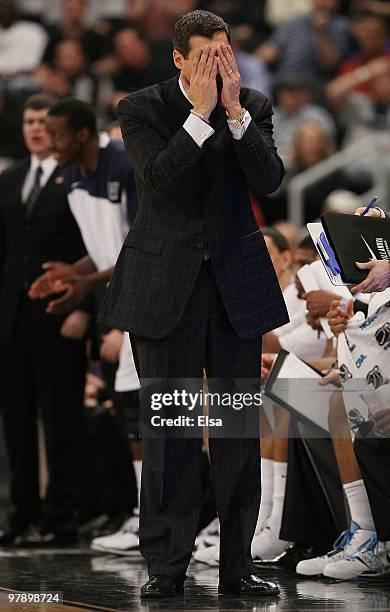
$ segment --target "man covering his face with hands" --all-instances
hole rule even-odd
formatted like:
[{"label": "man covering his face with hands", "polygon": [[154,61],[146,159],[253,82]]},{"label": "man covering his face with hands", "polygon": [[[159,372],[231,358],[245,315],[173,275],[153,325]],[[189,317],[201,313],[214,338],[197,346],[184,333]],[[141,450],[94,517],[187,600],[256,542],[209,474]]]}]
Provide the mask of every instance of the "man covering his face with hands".
[{"label": "man covering his face with hands", "polygon": [[[140,208],[119,256],[100,316],[108,325],[129,331],[141,386],[150,378],[177,390],[176,383],[201,388],[204,370],[210,387],[232,392],[238,379],[258,389],[261,360],[261,335],[289,321],[285,305],[266,245],[251,208],[249,192],[259,196],[273,192],[281,182],[285,170],[274,146],[271,105],[262,93],[240,87],[240,76],[230,44],[230,29],[220,17],[205,11],[194,11],[182,16],[174,27],[173,60],[181,75],[130,95],[120,101],[117,111],[128,156],[135,171]],[[142,597],[162,597],[182,592],[199,522],[201,487],[202,433],[187,438],[180,430],[171,435],[143,436],[143,468],[140,517],[140,549],[148,564],[149,580],[141,589]],[[221,529],[219,592],[253,596],[276,595],[279,591],[276,585],[259,579],[251,557],[251,544],[258,516],[260,493],[258,414],[252,406],[241,418],[256,415],[250,437],[233,432],[208,436],[215,495]],[[234,410],[226,408],[226,419],[231,418]],[[144,405],[144,421],[150,407]]]}]

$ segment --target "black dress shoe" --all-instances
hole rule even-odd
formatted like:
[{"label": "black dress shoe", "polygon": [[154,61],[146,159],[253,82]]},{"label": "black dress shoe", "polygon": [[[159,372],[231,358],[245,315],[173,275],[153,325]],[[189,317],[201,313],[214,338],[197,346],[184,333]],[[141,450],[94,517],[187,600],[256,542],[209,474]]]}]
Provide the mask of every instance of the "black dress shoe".
[{"label": "black dress shoe", "polygon": [[296,543],[288,546],[282,554],[277,559],[270,561],[255,561],[255,565],[260,568],[277,568],[295,571],[296,566],[300,561],[313,558],[325,554],[327,551],[327,547],[322,547],[301,543]]},{"label": "black dress shoe", "polygon": [[271,582],[267,582],[261,579],[258,575],[253,574],[248,576],[244,576],[230,583],[223,583],[218,586],[218,594],[228,594],[242,596],[273,596],[278,595],[280,591],[277,585]]},{"label": "black dress shoe", "polygon": [[141,588],[141,598],[160,598],[170,596],[177,594],[182,594],[184,591],[183,584],[183,580],[179,581],[173,577],[161,574],[152,576],[150,578]]}]

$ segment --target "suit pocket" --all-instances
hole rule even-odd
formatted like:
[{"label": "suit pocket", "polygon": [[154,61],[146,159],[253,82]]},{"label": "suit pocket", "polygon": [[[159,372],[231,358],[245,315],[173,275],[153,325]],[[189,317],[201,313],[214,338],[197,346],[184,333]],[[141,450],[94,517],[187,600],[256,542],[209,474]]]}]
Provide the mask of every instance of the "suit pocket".
[{"label": "suit pocket", "polygon": [[247,235],[240,237],[240,241],[241,247],[245,255],[257,251],[263,250],[266,246],[264,238],[260,229]]},{"label": "suit pocket", "polygon": [[126,247],[133,248],[145,252],[160,255],[163,249],[164,243],[163,239],[140,231],[132,232],[131,229],[125,240],[124,245]]}]

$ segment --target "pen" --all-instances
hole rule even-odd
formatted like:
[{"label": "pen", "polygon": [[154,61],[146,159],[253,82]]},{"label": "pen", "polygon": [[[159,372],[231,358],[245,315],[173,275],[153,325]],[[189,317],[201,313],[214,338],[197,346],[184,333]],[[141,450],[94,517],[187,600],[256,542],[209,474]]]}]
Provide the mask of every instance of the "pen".
[{"label": "pen", "polygon": [[366,214],[369,210],[376,202],[378,198],[377,196],[374,196],[365,209],[361,214],[361,216],[367,215]]}]

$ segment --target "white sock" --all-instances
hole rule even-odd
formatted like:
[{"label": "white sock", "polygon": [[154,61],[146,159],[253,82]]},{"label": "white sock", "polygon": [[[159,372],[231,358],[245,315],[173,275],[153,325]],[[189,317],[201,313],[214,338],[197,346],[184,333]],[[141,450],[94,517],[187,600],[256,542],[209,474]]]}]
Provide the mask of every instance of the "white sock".
[{"label": "white sock", "polygon": [[137,509],[134,510],[134,514],[139,514],[140,502],[141,481],[142,465],[142,460],[133,460],[133,464],[136,478],[137,490],[138,501],[138,505]]},{"label": "white sock", "polygon": [[256,528],[256,534],[258,533],[268,517],[270,516],[272,508],[273,480],[273,467],[274,463],[272,459],[261,458],[261,499],[259,515]]},{"label": "white sock", "polygon": [[362,479],[342,485],[347,499],[352,521],[353,521],[359,525],[361,529],[366,530],[375,531],[374,523],[364,482]]},{"label": "white sock", "polygon": [[287,474],[287,462],[280,462],[274,461],[273,470],[274,474],[273,483],[272,510],[268,522],[278,538],[281,527],[284,504],[285,491]]}]

